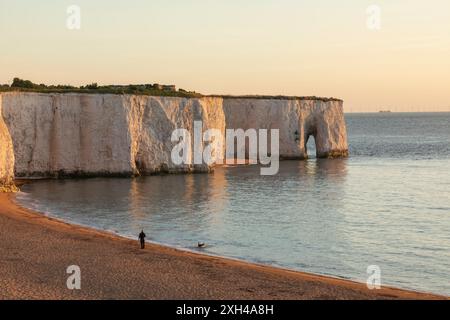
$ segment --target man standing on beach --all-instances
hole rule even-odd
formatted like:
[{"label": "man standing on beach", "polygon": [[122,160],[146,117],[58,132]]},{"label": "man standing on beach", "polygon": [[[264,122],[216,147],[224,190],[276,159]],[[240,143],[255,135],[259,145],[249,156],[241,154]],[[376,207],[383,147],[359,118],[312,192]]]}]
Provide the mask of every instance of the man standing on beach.
[{"label": "man standing on beach", "polygon": [[139,237],[141,249],[144,249],[145,247],[145,239],[146,235],[143,230],[142,230],[138,237]]}]

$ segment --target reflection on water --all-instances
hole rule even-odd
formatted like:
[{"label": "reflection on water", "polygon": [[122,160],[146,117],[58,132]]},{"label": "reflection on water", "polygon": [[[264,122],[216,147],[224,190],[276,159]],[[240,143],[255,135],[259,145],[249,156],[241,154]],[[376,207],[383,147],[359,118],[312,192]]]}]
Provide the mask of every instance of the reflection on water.
[{"label": "reflection on water", "polygon": [[41,181],[25,186],[17,198],[23,205],[71,221],[136,237],[142,228],[153,241],[193,250],[198,241],[207,242],[204,252],[292,268],[305,271],[355,279],[365,282],[368,276],[366,272],[369,265],[379,265],[382,273],[382,283],[450,295],[450,170],[450,114],[377,114],[347,116],[351,155],[350,159],[294,161],[281,162],[279,175],[271,176],[260,176],[259,166],[219,168],[212,175],[190,175],[156,176],[133,179],[102,179],[55,181]]}]

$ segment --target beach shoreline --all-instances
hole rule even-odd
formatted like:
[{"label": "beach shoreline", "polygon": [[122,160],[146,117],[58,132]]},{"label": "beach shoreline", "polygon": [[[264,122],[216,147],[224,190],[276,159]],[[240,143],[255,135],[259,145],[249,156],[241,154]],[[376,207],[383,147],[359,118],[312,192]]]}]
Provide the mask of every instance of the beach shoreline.
[{"label": "beach shoreline", "polygon": [[[301,272],[177,249],[153,243],[147,243],[145,250],[140,250],[137,241],[106,232],[61,221],[19,206],[13,199],[14,194],[0,194],[0,254],[2,262],[0,266],[0,299],[182,299],[190,300],[203,299],[226,300],[252,299],[271,300],[281,299],[294,300],[319,299],[448,299],[443,296],[388,287],[377,290],[370,290],[363,284],[348,280]],[[66,270],[69,265],[78,265],[81,270],[81,290],[68,290],[66,283],[68,276]]]}]

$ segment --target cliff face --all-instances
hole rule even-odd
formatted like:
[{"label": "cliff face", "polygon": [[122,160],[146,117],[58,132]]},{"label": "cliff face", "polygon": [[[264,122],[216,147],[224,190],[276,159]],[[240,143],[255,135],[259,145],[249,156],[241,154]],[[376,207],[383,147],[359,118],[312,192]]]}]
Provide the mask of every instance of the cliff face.
[{"label": "cliff face", "polygon": [[125,110],[121,107],[116,107],[122,105],[120,97],[110,96],[88,96],[68,94],[64,95],[55,95],[24,93],[8,93],[3,95],[3,116],[13,140],[15,157],[15,172],[17,177],[30,176],[40,176],[44,177],[67,174],[82,174],[125,173],[130,171],[129,164],[130,159],[128,137],[126,133],[127,124]]},{"label": "cliff face", "polygon": [[0,94],[0,192],[7,191],[13,191],[14,187],[13,185],[14,169],[14,155],[12,141],[8,129],[1,116],[2,108],[2,97]]},{"label": "cliff face", "polygon": [[[217,129],[223,134],[225,130],[224,114],[221,105],[221,99],[215,98],[188,99],[184,98],[137,96],[122,96],[122,106],[126,113],[125,117],[128,127],[127,134],[129,138],[130,154],[130,165],[132,173],[149,174],[163,172],[173,173],[178,172],[207,172],[211,170],[207,164],[199,165],[174,165],[171,160],[171,152],[177,142],[171,142],[172,131],[179,128],[188,130],[192,135],[194,131],[194,121],[201,121],[203,125],[203,130]],[[189,158],[193,159],[194,142],[192,137],[191,142],[191,154]],[[217,154],[219,158],[223,152],[218,150]]]},{"label": "cliff face", "polygon": [[[341,101],[295,100],[222,98],[218,97],[186,98],[99,94],[50,94],[11,92],[0,94],[0,142],[0,179],[5,182],[11,178],[14,163],[17,177],[94,176],[149,174],[163,172],[206,172],[210,170],[210,165],[174,165],[171,160],[172,148],[178,143],[170,141],[173,130],[181,128],[194,132],[194,121],[203,121],[203,130],[216,129],[224,135],[226,129],[280,129],[280,158],[303,159],[307,157],[305,145],[309,136],[314,135],[319,157],[347,156],[348,150],[345,125]],[[213,145],[216,161],[224,157],[224,141]],[[190,146],[194,150],[193,139]]]},{"label": "cliff face", "polygon": [[342,101],[296,100],[256,99],[224,99],[224,109],[227,128],[241,128],[245,130],[250,128],[279,129],[280,159],[307,159],[306,145],[310,136],[315,138],[318,157],[322,158],[348,156],[348,148],[346,126],[343,111]]},{"label": "cliff face", "polygon": [[205,165],[193,166],[188,165],[176,166],[171,162],[171,154],[174,144],[171,140],[171,133],[177,128],[184,128],[192,132],[194,121],[202,121],[204,129],[217,128],[224,132],[224,116],[220,105],[221,99],[213,98],[195,99],[122,95],[39,94],[33,93],[3,93],[3,116],[13,140],[15,157],[15,172],[17,177],[34,176],[43,177],[66,176],[129,176],[137,174],[149,174],[161,172],[183,172],[208,171],[209,167]]}]

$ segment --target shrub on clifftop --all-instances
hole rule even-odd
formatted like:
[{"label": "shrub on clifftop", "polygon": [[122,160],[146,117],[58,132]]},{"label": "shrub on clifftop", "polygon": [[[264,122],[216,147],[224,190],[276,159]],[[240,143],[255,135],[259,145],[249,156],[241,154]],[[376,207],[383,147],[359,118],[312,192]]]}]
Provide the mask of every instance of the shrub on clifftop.
[{"label": "shrub on clifftop", "polygon": [[31,82],[32,81],[27,80],[23,80],[19,78],[14,78],[11,87],[18,88],[28,88],[30,89],[38,87],[38,86]]}]

